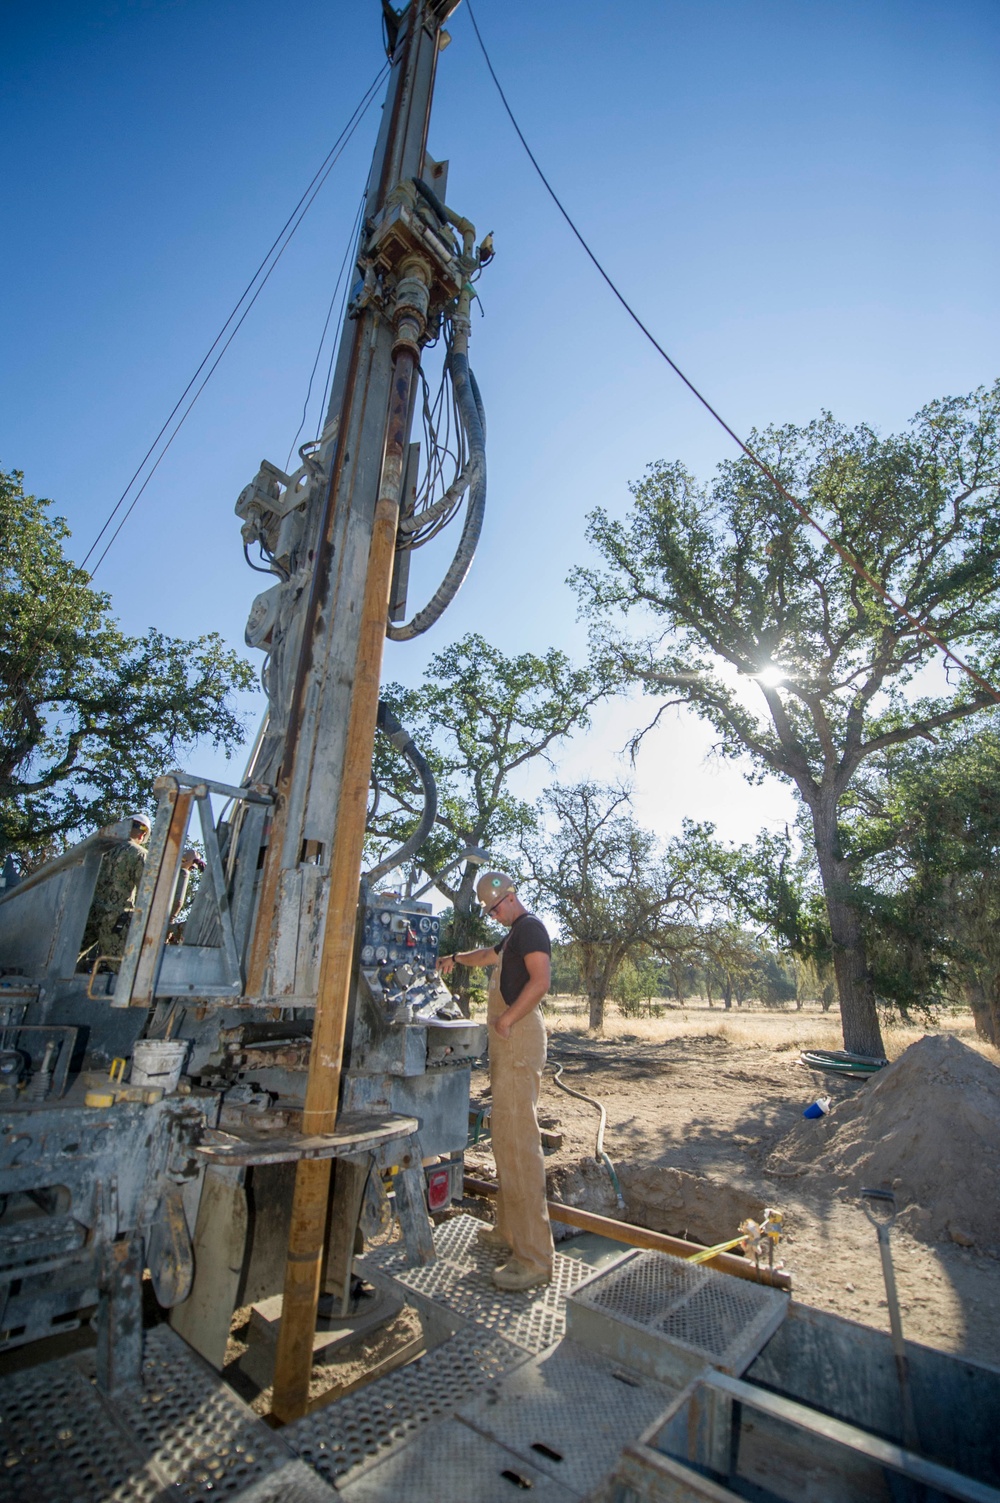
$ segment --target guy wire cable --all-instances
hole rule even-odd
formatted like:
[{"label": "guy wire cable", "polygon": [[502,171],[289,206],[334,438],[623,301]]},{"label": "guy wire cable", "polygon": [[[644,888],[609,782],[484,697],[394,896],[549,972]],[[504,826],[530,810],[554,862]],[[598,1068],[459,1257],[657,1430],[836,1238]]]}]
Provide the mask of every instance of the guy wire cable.
[{"label": "guy wire cable", "polygon": [[627,300],[595,254],[553,188],[532,151],[516,119],[495,71],[479,30],[471,2],[467,0],[468,13],[486,65],[508,117],[536,173],[568,226],[598,273],[631,319],[683,383],[762,474],[855,573],[871,586],[880,597],[969,677],[993,700],[1000,703],[1000,691],[963,659],[939,636],[916,618],[889,592],[850,551],[832,537],[797,498],[791,494],[762,458],[756,454],[724,419],[666,351]]},{"label": "guy wire cable", "polygon": [[314,187],[321,187],[372,102],[375,93],[386,77],[390,65],[386,62],[369,85],[345,126],[302,194],[175,404],[119,499],[79,565],[83,569],[153,452],[259,278],[278,249],[273,263],[263,279],[266,282],[284,249],[278,248],[291,225],[291,235],[294,234],[303,216],[300,213],[304,204],[307,210],[315,197]]},{"label": "guy wire cable", "polygon": [[312,191],[284,239],[278,251],[205,376],[175,426],[167,441],[91,571],[92,576],[100,566],[183,425],[187,417],[211,378],[244,321],[260,295],[293,237],[325,183],[375,96],[376,84],[371,87],[366,105],[354,121],[341,146],[326,167]]},{"label": "guy wire cable", "polygon": [[[295,233],[369,108],[390,67],[388,62],[382,66],[305,190],[213,341],[82,560],[72,568],[78,583],[84,583],[86,574],[92,579],[132,512],[242,324],[270,277]],[[94,565],[88,572],[85,567],[147,462],[256,283],[264,272],[263,277],[157,458]],[[55,601],[40,630],[36,631],[32,654],[41,647],[43,637],[58,614],[60,606],[74,586],[68,583]],[[16,692],[16,702],[24,701],[24,677],[34,664],[28,664],[21,676],[21,686]]]},{"label": "guy wire cable", "polygon": [[[357,213],[350,231],[344,256],[332,293],[308,383],[299,426],[289,448],[285,469],[287,473],[291,473],[289,467],[299,438],[305,426],[313,385],[332,318],[335,305],[352,251],[356,244],[365,204],[366,194],[362,193]],[[322,429],[323,417],[321,413],[317,433]]]}]

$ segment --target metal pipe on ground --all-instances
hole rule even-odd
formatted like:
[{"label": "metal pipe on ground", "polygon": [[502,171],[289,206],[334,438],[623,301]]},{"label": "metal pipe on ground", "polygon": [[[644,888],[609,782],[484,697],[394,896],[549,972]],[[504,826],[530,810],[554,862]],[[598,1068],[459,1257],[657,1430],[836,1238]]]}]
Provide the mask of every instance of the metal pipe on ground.
[{"label": "metal pipe on ground", "polygon": [[[701,1245],[554,1201],[548,1200],[547,1205],[550,1217],[563,1223],[637,1248],[659,1250],[685,1259],[705,1250]],[[792,1286],[791,1275],[783,1271],[757,1267],[750,1261],[731,1254],[720,1253],[705,1261],[705,1266],[749,1281],[761,1283],[789,1292]],[[466,1175],[463,1182],[465,1193],[494,1198],[498,1190],[497,1184]]]}]

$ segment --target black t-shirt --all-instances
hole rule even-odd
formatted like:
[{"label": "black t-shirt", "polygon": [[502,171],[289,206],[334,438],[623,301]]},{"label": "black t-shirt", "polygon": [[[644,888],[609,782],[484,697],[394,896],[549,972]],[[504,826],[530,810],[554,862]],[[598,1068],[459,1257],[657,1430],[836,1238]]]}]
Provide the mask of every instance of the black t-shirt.
[{"label": "black t-shirt", "polygon": [[496,947],[501,962],[500,991],[505,1003],[510,1006],[517,1000],[529,979],[529,973],[524,960],[525,955],[541,952],[551,956],[551,943],[545,927],[535,915],[527,912],[515,920],[508,934]]}]

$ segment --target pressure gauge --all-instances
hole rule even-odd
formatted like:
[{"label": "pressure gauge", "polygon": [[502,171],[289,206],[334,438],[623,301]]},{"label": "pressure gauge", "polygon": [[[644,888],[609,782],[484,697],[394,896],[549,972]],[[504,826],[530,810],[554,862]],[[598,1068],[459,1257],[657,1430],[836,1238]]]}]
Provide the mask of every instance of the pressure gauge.
[{"label": "pressure gauge", "polygon": [[367,944],[362,948],[361,955],[361,959],[364,964],[370,963],[375,956],[375,951],[373,945]]},{"label": "pressure gauge", "polygon": [[420,919],[419,926],[421,933],[425,934],[429,932],[431,928],[431,923],[429,919],[425,917]]},{"label": "pressure gauge", "polygon": [[388,957],[388,953],[387,948],[383,945],[379,945],[375,951],[375,960],[380,963],[386,961]]},{"label": "pressure gauge", "polygon": [[380,913],[380,921],[383,926],[389,927],[391,915],[387,912]]}]

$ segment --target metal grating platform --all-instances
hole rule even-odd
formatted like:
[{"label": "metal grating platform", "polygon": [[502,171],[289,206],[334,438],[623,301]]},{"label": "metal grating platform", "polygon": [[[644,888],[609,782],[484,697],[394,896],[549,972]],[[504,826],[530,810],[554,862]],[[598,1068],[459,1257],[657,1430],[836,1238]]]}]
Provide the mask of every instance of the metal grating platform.
[{"label": "metal grating platform", "polygon": [[415,1303],[453,1329],[472,1323],[535,1355],[560,1339],[566,1329],[565,1298],[590,1274],[589,1268],[579,1260],[556,1253],[551,1284],[522,1293],[506,1293],[493,1286],[491,1274],[498,1261],[496,1253],[478,1246],[475,1236],[484,1223],[466,1214],[446,1221],[434,1234],[437,1261],[427,1266],[407,1268],[403,1249],[396,1243],[357,1258],[354,1270],[363,1277],[384,1287],[388,1279],[403,1287]]},{"label": "metal grating platform", "polygon": [[442,1419],[526,1359],[523,1350],[473,1327],[458,1332],[417,1360],[358,1391],[286,1427],[281,1435],[292,1449],[330,1483],[338,1484],[383,1458],[425,1426]]},{"label": "metal grating platform", "polygon": [[[312,1503],[334,1496],[322,1480],[296,1463],[290,1451],[168,1327],[162,1325],[147,1333],[142,1386],[108,1399],[93,1384],[93,1352],[17,1372],[0,1380],[0,1492],[6,1503],[56,1503],[159,1503],[168,1499],[195,1503],[210,1503],[217,1498],[243,1499],[248,1490],[255,1503],[268,1503],[272,1496]],[[275,1495],[259,1485],[284,1475],[285,1491]]]},{"label": "metal grating platform", "polygon": [[331,1503],[337,1495],[317,1474],[312,1468],[300,1460],[288,1460],[279,1467],[236,1495],[236,1503]]},{"label": "metal grating platform", "polygon": [[71,1499],[86,1503],[125,1499],[140,1503],[165,1497],[168,1483],[134,1441],[121,1430],[108,1407],[75,1363],[63,1360],[12,1374],[0,1380],[0,1491],[7,1503],[37,1503],[43,1499]]},{"label": "metal grating platform", "polygon": [[567,1331],[576,1341],[604,1354],[625,1361],[658,1378],[681,1386],[708,1364],[734,1376],[744,1371],[785,1317],[789,1302],[783,1293],[654,1251],[636,1251],[586,1282],[567,1302]]}]

